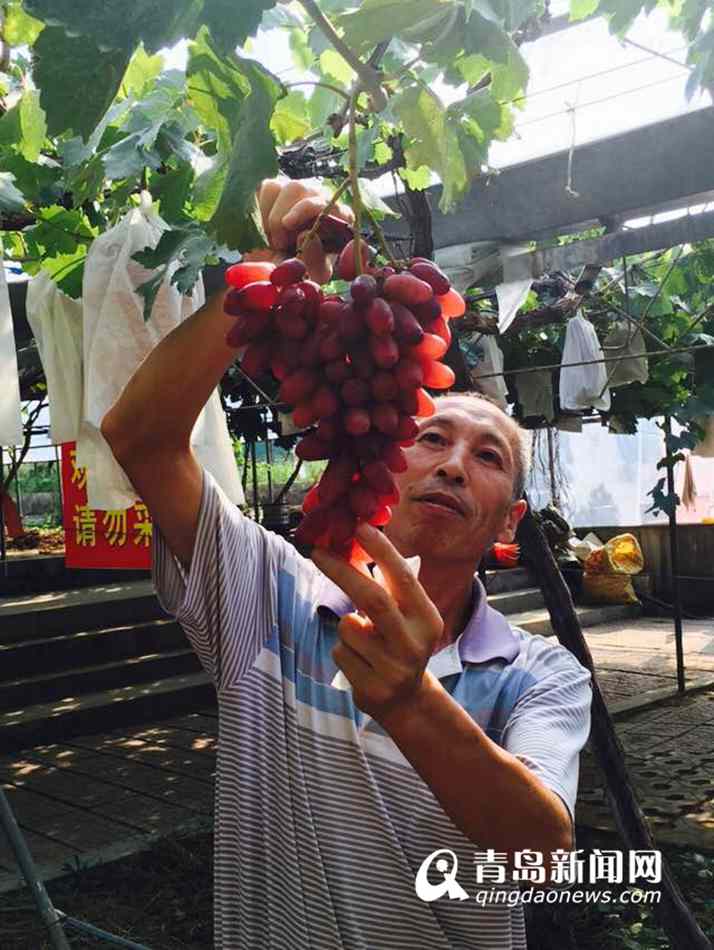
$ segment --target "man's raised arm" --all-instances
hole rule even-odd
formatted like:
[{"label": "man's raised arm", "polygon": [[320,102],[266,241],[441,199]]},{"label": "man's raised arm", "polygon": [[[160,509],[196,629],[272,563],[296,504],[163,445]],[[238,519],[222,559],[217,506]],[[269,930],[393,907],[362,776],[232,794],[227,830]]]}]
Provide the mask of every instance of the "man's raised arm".
[{"label": "man's raised arm", "polygon": [[[101,430],[115,456],[146,505],[173,553],[188,567],[191,561],[202,491],[202,471],[190,448],[190,435],[200,412],[236,355],[236,350],[224,342],[230,324],[223,311],[223,293],[219,293],[163,339],[139,366],[115,404],[102,420]],[[273,179],[263,183],[259,192],[259,202],[265,230],[278,255],[290,232],[297,232],[325,206],[327,199],[318,189],[294,181],[285,183]],[[329,263],[323,258],[310,262],[310,273],[323,282],[329,275]]]}]

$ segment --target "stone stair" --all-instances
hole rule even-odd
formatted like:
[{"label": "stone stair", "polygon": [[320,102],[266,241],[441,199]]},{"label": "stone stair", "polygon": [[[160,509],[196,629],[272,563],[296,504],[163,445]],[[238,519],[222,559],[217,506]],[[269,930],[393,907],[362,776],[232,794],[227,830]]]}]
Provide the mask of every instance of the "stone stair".
[{"label": "stone stair", "polygon": [[[150,579],[121,581],[85,588],[0,598],[0,753],[36,744],[57,742],[76,735],[106,731],[125,724],[150,721],[214,704],[215,693],[179,625],[161,610]],[[514,624],[533,634],[552,635],[549,619],[540,591],[524,568],[489,572],[486,579],[490,603]],[[638,615],[639,607],[578,607],[583,627]]]},{"label": "stone stair", "polygon": [[0,753],[40,743],[53,743],[79,734],[109,730],[124,724],[149,721],[211,704],[216,694],[178,623],[162,611],[150,580],[131,580],[72,590],[62,590],[0,599]]}]

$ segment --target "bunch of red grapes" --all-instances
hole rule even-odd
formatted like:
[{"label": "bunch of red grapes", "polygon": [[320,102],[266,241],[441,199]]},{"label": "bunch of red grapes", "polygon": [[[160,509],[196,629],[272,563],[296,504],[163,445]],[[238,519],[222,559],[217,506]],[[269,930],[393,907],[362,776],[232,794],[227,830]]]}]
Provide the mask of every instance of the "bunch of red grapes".
[{"label": "bunch of red grapes", "polygon": [[425,387],[444,390],[454,384],[453,370],[439,361],[452,340],[447,320],[464,313],[464,301],[433,262],[414,257],[403,270],[368,265],[369,245],[359,242],[364,272],[355,276],[355,244],[351,241],[341,250],[335,276],[350,281],[349,297],[324,293],[319,285],[306,278],[305,264],[296,256],[276,266],[268,263],[238,263],[227,270],[226,314],[237,318],[226,338],[229,345],[244,349],[240,368],[252,378],[270,372],[280,383],[279,400],[292,407],[292,419],[299,429],[311,427],[295,447],[302,460],[329,460],[320,480],[304,497],[302,520],[295,533],[296,545],[325,547],[354,563],[370,560],[354,538],[358,523],[365,521],[377,526],[386,525],[400,496],[393,475],[407,469],[403,448],[413,444],[418,428],[415,418],[432,415],[435,406]]}]

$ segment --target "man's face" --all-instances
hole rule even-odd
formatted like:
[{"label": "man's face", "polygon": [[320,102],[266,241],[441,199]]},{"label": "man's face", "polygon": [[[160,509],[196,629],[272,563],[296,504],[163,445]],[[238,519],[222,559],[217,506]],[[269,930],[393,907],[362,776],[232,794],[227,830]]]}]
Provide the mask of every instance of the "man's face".
[{"label": "man's face", "polygon": [[438,400],[436,415],[420,421],[420,429],[414,445],[404,450],[408,461],[408,470],[395,476],[400,492],[400,503],[393,508],[392,518],[385,530],[390,539],[405,558],[417,555],[427,559],[464,560],[477,563],[492,541],[511,541],[525,509],[524,501],[512,502],[513,484],[517,466],[516,445],[517,429],[498,408],[485,401],[454,396]]}]

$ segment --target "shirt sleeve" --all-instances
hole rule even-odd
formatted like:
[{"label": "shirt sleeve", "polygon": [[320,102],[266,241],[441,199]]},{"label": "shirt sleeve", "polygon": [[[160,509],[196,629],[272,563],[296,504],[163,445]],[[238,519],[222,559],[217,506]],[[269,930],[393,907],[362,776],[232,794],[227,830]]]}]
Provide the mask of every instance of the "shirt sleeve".
[{"label": "shirt sleeve", "polygon": [[579,756],[590,735],[592,693],[590,672],[584,667],[564,648],[558,647],[552,656],[547,673],[524,692],[517,701],[506,724],[502,739],[503,747],[522,762],[550,789],[562,799],[570,816],[575,848],[575,825],[574,818],[579,776]]},{"label": "shirt sleeve", "polygon": [[232,685],[250,668],[261,649],[278,625],[278,577],[283,569],[294,575],[309,575],[307,583],[320,573],[314,564],[301,556],[289,542],[244,515],[226,496],[209,472],[203,469],[203,483],[195,543],[188,572],[170,550],[158,526],[154,524],[152,552],[152,578],[161,606],[180,623],[200,661],[218,689]]}]

